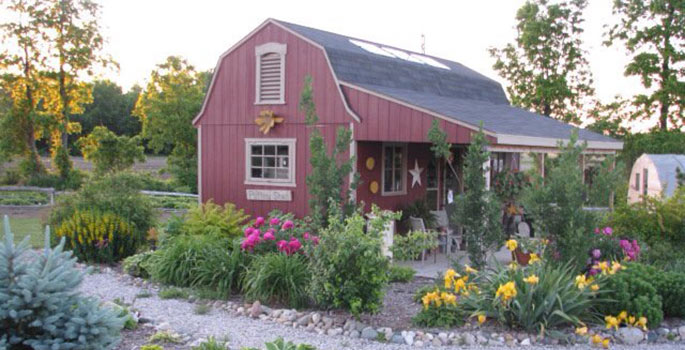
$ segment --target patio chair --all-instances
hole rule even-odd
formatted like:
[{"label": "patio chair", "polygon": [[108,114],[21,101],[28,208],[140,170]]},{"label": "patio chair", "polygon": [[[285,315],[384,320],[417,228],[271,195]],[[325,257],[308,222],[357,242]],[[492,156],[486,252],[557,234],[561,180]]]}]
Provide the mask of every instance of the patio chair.
[{"label": "patio chair", "polygon": [[[419,218],[410,216],[410,221],[412,229],[412,230],[425,232],[430,231],[426,229],[425,224],[422,218]],[[446,245],[446,241],[439,240],[438,243],[438,249],[441,247],[445,247]],[[425,257],[426,251],[424,250],[421,254],[421,262],[425,261]],[[437,262],[437,255],[435,251],[434,254],[434,262]]]},{"label": "patio chair", "polygon": [[445,251],[448,256],[452,252],[452,247],[456,247],[457,250],[461,250],[461,245],[462,237],[459,231],[455,232],[450,225],[448,216],[446,210],[438,210],[430,212],[435,216],[438,226],[444,230],[446,234],[446,246],[447,246]]}]

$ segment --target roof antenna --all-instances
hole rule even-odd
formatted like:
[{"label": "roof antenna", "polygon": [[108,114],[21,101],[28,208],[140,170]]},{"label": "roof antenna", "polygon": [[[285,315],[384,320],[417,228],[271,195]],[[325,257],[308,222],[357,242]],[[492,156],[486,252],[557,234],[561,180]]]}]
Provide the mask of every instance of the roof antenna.
[{"label": "roof antenna", "polygon": [[425,54],[425,35],[423,34],[421,34],[421,46],[422,54],[426,55]]}]

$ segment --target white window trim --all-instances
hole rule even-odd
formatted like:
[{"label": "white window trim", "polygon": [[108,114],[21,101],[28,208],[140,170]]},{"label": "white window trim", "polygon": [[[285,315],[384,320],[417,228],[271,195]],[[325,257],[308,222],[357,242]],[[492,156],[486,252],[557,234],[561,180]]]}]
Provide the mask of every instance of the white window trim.
[{"label": "white window trim", "polygon": [[[285,104],[285,64],[287,49],[287,45],[273,42],[269,42],[255,47],[256,64],[255,67],[255,105],[264,105]],[[278,101],[269,100],[265,101],[260,100],[260,95],[261,78],[260,74],[261,58],[263,54],[274,53],[281,55],[281,66],[280,73],[281,71],[280,84],[280,97]]]},{"label": "white window trim", "polygon": [[[245,138],[245,185],[262,185],[271,186],[292,187],[296,187],[296,138]],[[289,173],[289,179],[285,180],[277,179],[260,179],[251,177],[251,146],[255,144],[264,145],[287,145],[289,148],[289,160],[290,164]]]},{"label": "white window trim", "polygon": [[[407,144],[401,143],[382,143],[382,155],[381,178],[381,196],[390,196],[407,195],[407,159],[408,155],[407,148]],[[385,191],[385,168],[386,150],[385,152],[387,146],[398,146],[402,148],[403,156],[403,162],[401,171],[402,181],[402,191]]]}]

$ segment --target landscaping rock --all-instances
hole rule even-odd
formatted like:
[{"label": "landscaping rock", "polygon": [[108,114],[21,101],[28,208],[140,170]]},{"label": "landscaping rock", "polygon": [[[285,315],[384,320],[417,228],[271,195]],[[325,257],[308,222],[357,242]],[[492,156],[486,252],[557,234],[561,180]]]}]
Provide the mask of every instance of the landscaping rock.
[{"label": "landscaping rock", "polygon": [[378,333],[374,328],[370,327],[367,327],[363,329],[361,333],[361,338],[373,340],[377,338],[378,334]]},{"label": "landscaping rock", "polygon": [[322,321],[324,325],[324,328],[327,329],[331,327],[333,323],[333,319],[328,317],[324,317],[323,316]]},{"label": "landscaping rock", "polygon": [[522,340],[519,344],[519,345],[524,346],[529,346],[531,345],[531,341],[530,338],[526,338]]},{"label": "landscaping rock", "polygon": [[313,324],[316,324],[320,322],[321,320],[321,315],[318,313],[313,313],[311,317],[311,320]]},{"label": "landscaping rock", "polygon": [[393,334],[393,330],[391,328],[387,327],[382,327],[378,329],[378,332],[384,334],[386,340],[388,341],[392,338]]},{"label": "landscaping rock", "polygon": [[310,322],[311,316],[308,314],[307,314],[297,319],[296,324],[300,326],[305,326]]},{"label": "landscaping rock", "polygon": [[403,331],[402,333],[402,337],[403,337],[406,344],[409,345],[413,345],[414,341],[415,333],[412,331]]},{"label": "landscaping rock", "polygon": [[640,343],[644,339],[644,335],[643,331],[637,328],[633,327],[623,327],[616,332],[616,336],[619,341],[624,344],[630,345],[634,345]]},{"label": "landscaping rock", "polygon": [[434,338],[432,342],[432,345],[435,346],[442,346],[444,343],[439,339],[441,338]]},{"label": "landscaping rock", "polygon": [[678,328],[678,333],[681,339],[685,339],[685,326],[682,326]]},{"label": "landscaping rock", "polygon": [[473,334],[469,333],[464,333],[462,337],[462,339],[465,345],[472,346],[477,344],[477,340],[475,336]]},{"label": "landscaping rock", "polygon": [[390,337],[390,342],[396,344],[405,344],[405,341],[402,335],[398,333],[399,334],[393,334],[391,338]]},{"label": "landscaping rock", "polygon": [[349,332],[349,336],[352,338],[359,338],[361,333],[356,330],[352,330]]},{"label": "landscaping rock", "polygon": [[337,336],[342,334],[343,333],[343,329],[341,328],[332,328],[327,331],[327,335],[332,336]]},{"label": "landscaping rock", "polygon": [[249,315],[253,318],[258,318],[262,313],[262,309],[261,304],[258,300],[254,302],[250,308]]}]

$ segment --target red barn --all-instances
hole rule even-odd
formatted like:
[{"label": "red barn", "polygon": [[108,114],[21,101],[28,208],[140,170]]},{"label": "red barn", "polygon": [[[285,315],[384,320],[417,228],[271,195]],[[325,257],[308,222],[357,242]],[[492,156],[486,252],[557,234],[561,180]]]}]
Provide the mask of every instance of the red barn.
[{"label": "red barn", "polygon": [[[305,124],[304,114],[297,108],[306,76],[312,76],[314,97],[320,120],[317,126],[331,147],[338,127],[343,126],[353,130],[353,141],[348,155],[356,157],[356,170],[361,176],[361,184],[354,194],[356,199],[367,204],[374,203],[385,209],[395,209],[418,199],[426,198],[432,207],[439,208],[446,202],[448,184],[461,176],[460,160],[473,132],[482,124],[491,144],[491,175],[506,168],[525,169],[536,161],[544,167],[545,154],[553,157],[558,141],[567,139],[574,127],[510,105],[500,84],[458,63],[363,40],[272,19],[268,19],[220,57],[202,109],[193,122],[198,131],[199,191],[201,201],[232,202],[253,215],[264,214],[275,208],[302,216],[308,213],[307,175],[310,171],[308,141],[312,129]],[[456,173],[432,156],[427,134],[433,120],[438,121],[454,146]],[[602,135],[580,129],[578,137],[588,143],[588,153],[612,153],[622,148],[622,143]]]}]

